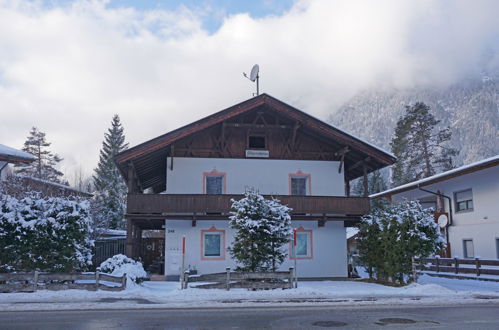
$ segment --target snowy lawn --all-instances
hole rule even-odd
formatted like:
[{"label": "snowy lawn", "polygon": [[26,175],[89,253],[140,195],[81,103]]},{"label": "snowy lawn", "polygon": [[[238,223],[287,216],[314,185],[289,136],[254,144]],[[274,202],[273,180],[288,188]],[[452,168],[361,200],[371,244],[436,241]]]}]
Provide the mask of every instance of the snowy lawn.
[{"label": "snowy lawn", "polygon": [[230,291],[215,289],[201,289],[191,288],[182,291],[178,282],[145,282],[141,285],[136,285],[124,291],[116,292],[71,290],[55,292],[51,291],[40,291],[33,293],[0,293],[0,310],[33,310],[98,309],[147,308],[217,307],[237,307],[270,305],[277,306],[319,305],[414,304],[420,303],[429,304],[452,304],[479,302],[491,299],[499,301],[499,283],[437,278],[423,276],[418,283],[403,287],[390,287],[377,284],[357,281],[328,281],[300,282],[298,289],[258,291],[250,291],[243,289],[234,289]]}]

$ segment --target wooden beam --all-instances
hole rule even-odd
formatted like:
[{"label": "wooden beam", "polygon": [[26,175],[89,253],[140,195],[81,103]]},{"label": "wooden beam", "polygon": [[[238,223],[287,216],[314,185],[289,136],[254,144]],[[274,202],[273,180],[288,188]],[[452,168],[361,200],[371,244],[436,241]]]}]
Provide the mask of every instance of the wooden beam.
[{"label": "wooden beam", "polygon": [[357,162],[348,168],[349,171],[351,171],[355,169],[360,166],[364,165],[371,160],[371,157],[368,157],[364,159]]}]

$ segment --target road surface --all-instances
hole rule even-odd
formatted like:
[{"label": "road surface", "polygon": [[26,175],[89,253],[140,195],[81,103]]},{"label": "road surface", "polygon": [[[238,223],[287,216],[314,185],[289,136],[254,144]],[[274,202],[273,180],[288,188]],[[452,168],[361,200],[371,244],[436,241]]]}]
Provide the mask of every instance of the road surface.
[{"label": "road surface", "polygon": [[431,306],[388,306],[320,307],[273,307],[251,308],[160,309],[85,311],[64,311],[0,312],[0,329],[219,329],[223,328],[238,329],[263,329],[267,328],[290,329],[323,329],[330,328],[353,329],[499,329],[499,303],[477,305]]}]

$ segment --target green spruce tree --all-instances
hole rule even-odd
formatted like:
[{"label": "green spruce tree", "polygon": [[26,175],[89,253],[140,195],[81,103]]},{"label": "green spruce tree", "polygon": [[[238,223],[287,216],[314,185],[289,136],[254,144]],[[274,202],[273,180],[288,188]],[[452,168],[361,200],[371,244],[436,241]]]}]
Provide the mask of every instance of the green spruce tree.
[{"label": "green spruce tree", "polygon": [[288,254],[281,248],[290,241],[292,232],[290,225],[291,223],[290,210],[287,206],[281,205],[277,199],[268,200],[253,190],[246,191],[245,198],[238,201],[233,201],[230,222],[230,227],[236,230],[233,243],[228,249],[231,255],[238,263],[238,270],[250,272],[260,272],[275,271],[284,260]]},{"label": "green spruce tree", "polygon": [[[368,190],[367,195],[374,194],[383,191],[387,189],[387,185],[385,177],[378,169],[368,175]],[[353,188],[352,194],[356,196],[364,196],[364,189],[363,178],[360,178],[355,181]]]},{"label": "green spruce tree", "polygon": [[114,115],[112,121],[112,125],[104,135],[104,139],[100,153],[99,162],[94,174],[93,179],[94,187],[95,191],[94,196],[93,218],[96,227],[116,229],[120,228],[124,228],[124,217],[127,187],[125,182],[114,162],[114,156],[128,148],[128,144],[125,141],[124,130],[122,126],[118,115]]},{"label": "green spruce tree", "polygon": [[430,107],[420,101],[411,106],[406,106],[406,114],[398,120],[395,131],[395,135],[391,143],[391,148],[392,152],[397,158],[397,162],[392,169],[392,185],[396,186],[430,176],[454,168],[453,157],[457,155],[458,151],[449,147],[447,142],[451,139],[451,132],[449,127],[439,130],[435,127],[440,123],[430,112]]},{"label": "green spruce tree", "polygon": [[62,181],[63,173],[56,169],[56,167],[63,159],[49,150],[51,143],[47,142],[44,132],[39,131],[37,127],[32,127],[32,128],[22,150],[31,154],[35,157],[35,161],[27,165],[16,165],[16,173],[23,175],[59,183],[63,183]]}]

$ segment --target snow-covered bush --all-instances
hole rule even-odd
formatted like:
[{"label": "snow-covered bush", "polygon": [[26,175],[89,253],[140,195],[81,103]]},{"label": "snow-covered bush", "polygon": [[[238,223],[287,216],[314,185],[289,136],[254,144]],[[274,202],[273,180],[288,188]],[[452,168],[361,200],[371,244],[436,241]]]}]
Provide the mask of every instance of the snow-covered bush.
[{"label": "snow-covered bush", "polygon": [[137,283],[141,283],[147,276],[147,275],[143,267],[142,263],[129,258],[122,254],[118,254],[102,262],[100,266],[100,271],[106,273],[116,276],[122,276],[126,274],[128,280]]},{"label": "snow-covered bush", "polygon": [[234,239],[228,250],[233,258],[240,264],[237,269],[243,271],[275,271],[284,260],[287,254],[281,247],[289,242],[292,232],[290,225],[291,218],[289,214],[291,209],[284,205],[280,204],[279,200],[274,199],[268,200],[253,190],[247,190],[245,197],[238,201],[232,200],[232,207],[233,211],[230,217],[230,227],[237,230]]},{"label": "snow-covered bush", "polygon": [[42,271],[59,272],[79,271],[84,270],[91,265],[93,241],[89,237],[91,231],[88,201],[77,198],[43,197],[38,193],[33,192],[20,199],[4,194],[0,196],[0,272],[19,271],[31,271],[37,269]]},{"label": "snow-covered bush", "polygon": [[365,267],[370,277],[380,281],[390,281],[396,283],[404,284],[406,278],[411,278],[413,257],[427,257],[444,248],[445,242],[435,221],[431,210],[426,210],[416,201],[409,201],[405,200],[396,204],[389,204],[373,210],[371,214],[364,216],[359,224],[358,245],[361,265]]}]

